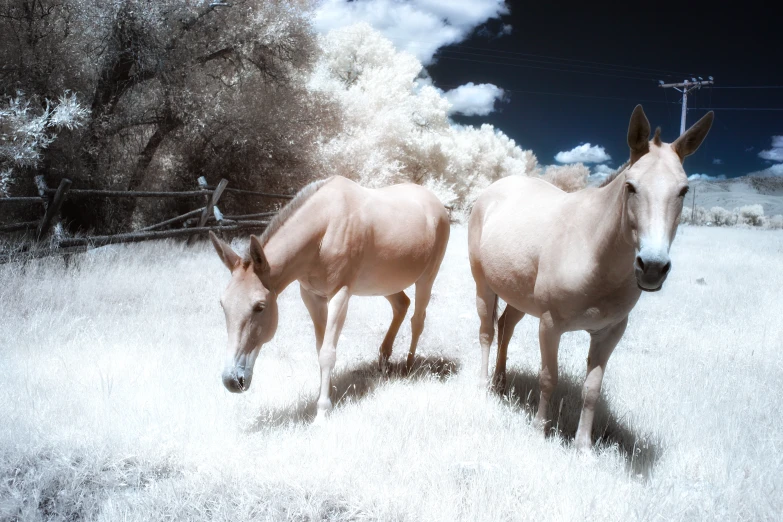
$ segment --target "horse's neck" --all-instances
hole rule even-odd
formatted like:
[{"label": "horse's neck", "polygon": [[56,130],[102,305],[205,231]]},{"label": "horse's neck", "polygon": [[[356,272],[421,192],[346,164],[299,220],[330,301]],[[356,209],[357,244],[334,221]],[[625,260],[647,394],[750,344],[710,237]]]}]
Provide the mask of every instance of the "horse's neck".
[{"label": "horse's neck", "polygon": [[312,219],[298,219],[293,215],[291,220],[283,224],[269,239],[264,247],[264,252],[270,266],[269,281],[270,288],[278,294],[294,281],[305,275],[311,268],[317,256],[322,230],[320,230],[318,220]]},{"label": "horse's neck", "polygon": [[596,199],[593,203],[593,208],[599,209],[598,219],[590,225],[594,227],[593,233],[596,243],[596,254],[599,260],[602,270],[609,274],[622,278],[633,272],[633,261],[635,254],[635,250],[630,238],[625,208],[625,175],[621,174],[608,185],[592,193],[592,197]]}]

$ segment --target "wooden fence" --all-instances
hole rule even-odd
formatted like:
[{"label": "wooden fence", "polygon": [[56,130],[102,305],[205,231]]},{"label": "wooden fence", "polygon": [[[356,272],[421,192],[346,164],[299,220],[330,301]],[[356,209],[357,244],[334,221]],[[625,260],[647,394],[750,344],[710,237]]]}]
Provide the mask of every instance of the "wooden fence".
[{"label": "wooden fence", "polygon": [[[177,192],[159,191],[123,191],[80,189],[71,189],[72,182],[64,178],[56,189],[48,188],[42,175],[36,176],[35,181],[39,197],[12,197],[0,198],[0,205],[13,204],[42,205],[43,216],[39,220],[0,225],[0,233],[6,233],[35,230],[34,240],[14,252],[0,254],[0,263],[7,262],[20,256],[24,258],[81,252],[91,248],[112,244],[134,242],[187,236],[189,244],[199,235],[212,231],[263,230],[275,212],[235,215],[224,215],[216,206],[224,192],[278,199],[292,199],[291,195],[267,193],[226,187],[229,181],[222,179],[215,188],[208,186],[204,177],[198,178],[198,190]],[[134,231],[112,235],[69,237],[60,223],[60,209],[67,198],[87,198],[88,197],[136,198],[203,198],[204,205],[186,213]]]}]

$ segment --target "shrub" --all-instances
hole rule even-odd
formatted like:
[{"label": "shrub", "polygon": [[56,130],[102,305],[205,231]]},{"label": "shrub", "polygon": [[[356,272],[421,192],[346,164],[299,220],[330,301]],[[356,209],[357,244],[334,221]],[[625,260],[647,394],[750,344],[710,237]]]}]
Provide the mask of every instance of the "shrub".
[{"label": "shrub", "polygon": [[733,226],[737,224],[737,214],[724,209],[723,207],[715,206],[710,209],[709,218],[713,225],[718,226]]},{"label": "shrub", "polygon": [[711,215],[704,207],[696,206],[695,210],[691,207],[683,206],[680,223],[701,226],[711,223]]},{"label": "shrub", "polygon": [[559,165],[550,165],[546,167],[540,177],[550,183],[567,192],[575,192],[586,187],[588,178],[590,171],[583,163],[576,163],[575,164]]},{"label": "shrub", "polygon": [[769,218],[767,222],[767,227],[771,229],[783,229],[783,215],[778,214]]},{"label": "shrub", "polygon": [[764,211],[763,208],[760,204],[754,204],[741,207],[735,212],[738,214],[740,223],[752,226],[763,226]]}]

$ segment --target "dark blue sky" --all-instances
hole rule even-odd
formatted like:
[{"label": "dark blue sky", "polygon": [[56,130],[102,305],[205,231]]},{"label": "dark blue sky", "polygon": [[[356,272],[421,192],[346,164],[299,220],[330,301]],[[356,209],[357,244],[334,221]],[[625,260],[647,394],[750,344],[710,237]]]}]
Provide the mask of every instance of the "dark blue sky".
[{"label": "dark blue sky", "polygon": [[[689,96],[688,126],[702,116],[708,106],[718,109],[711,133],[699,151],[686,162],[686,172],[734,176],[766,168],[770,164],[756,155],[761,150],[770,148],[772,135],[783,135],[783,111],[732,111],[719,108],[783,108],[783,89],[725,89],[730,86],[783,86],[783,39],[773,3],[733,2],[694,3],[634,2],[603,9],[585,1],[572,5],[559,2],[511,2],[511,14],[490,23],[461,44],[441,49],[429,71],[437,86],[447,90],[470,81],[477,83],[492,83],[506,90],[509,99],[488,117],[456,118],[467,124],[491,123],[517,141],[523,148],[532,149],[544,164],[554,163],[554,155],[585,142],[604,146],[613,159],[608,163],[616,167],[628,158],[625,136],[630,115],[636,103],[642,103],[653,127],[661,125],[664,141],[673,141],[679,133],[680,94],[671,89],[657,88],[658,80],[675,83],[694,76],[714,76],[716,89],[703,89]],[[485,33],[497,33],[504,22],[513,25],[513,34],[497,38],[488,37]]]}]

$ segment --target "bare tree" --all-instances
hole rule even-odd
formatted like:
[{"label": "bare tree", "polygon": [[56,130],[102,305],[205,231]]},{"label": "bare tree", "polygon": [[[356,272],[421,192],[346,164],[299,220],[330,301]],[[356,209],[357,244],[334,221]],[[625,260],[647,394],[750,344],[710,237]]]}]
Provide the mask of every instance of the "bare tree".
[{"label": "bare tree", "polygon": [[[292,190],[315,170],[314,156],[320,136],[338,124],[338,112],[326,95],[310,93],[304,85],[318,50],[309,21],[306,2],[233,0],[229,2],[192,2],[184,0],[116,0],[99,3],[88,0],[0,0],[0,87],[6,96],[21,91],[39,99],[54,98],[69,89],[90,111],[86,126],[55,139],[46,151],[38,170],[54,178],[68,175],[83,185],[135,189],[151,185],[174,186],[191,183],[198,174],[213,179],[224,177],[247,186],[272,186]],[[133,209],[70,205],[66,210],[77,225],[95,225],[101,217],[114,216],[113,228],[126,220]]]}]

